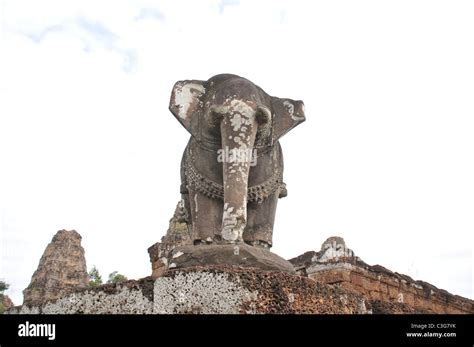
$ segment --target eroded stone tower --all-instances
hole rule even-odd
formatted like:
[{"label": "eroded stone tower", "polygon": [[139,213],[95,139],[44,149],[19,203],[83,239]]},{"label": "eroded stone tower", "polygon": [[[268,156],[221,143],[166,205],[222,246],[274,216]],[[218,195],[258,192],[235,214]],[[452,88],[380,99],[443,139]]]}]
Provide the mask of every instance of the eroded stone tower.
[{"label": "eroded stone tower", "polygon": [[34,305],[39,304],[48,300],[56,299],[75,290],[88,287],[88,277],[84,250],[81,244],[81,235],[74,230],[61,230],[56,233],[51,242],[46,248],[41,258],[37,269],[34,273],[28,287],[23,291],[24,297],[24,304],[29,305]]}]

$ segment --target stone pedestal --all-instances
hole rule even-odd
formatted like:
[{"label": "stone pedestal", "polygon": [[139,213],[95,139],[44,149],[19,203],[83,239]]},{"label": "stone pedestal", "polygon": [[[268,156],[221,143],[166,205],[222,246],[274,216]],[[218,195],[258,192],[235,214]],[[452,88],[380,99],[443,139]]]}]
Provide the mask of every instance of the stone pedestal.
[{"label": "stone pedestal", "polygon": [[197,266],[212,266],[216,265],[235,266],[243,268],[254,268],[269,271],[279,271],[294,274],[295,272],[293,265],[288,261],[266,249],[251,246],[242,243],[240,244],[214,245],[188,246],[182,246],[175,248],[171,257],[169,267],[179,269]]},{"label": "stone pedestal", "polygon": [[185,269],[190,267],[203,266],[226,266],[244,268],[252,268],[267,271],[277,271],[292,274],[296,274],[293,265],[288,261],[264,248],[253,247],[243,243],[238,244],[204,245],[193,246],[189,245],[177,246],[164,256],[158,250],[154,251],[153,246],[149,248],[150,258],[152,265],[152,277],[156,278],[161,276],[169,270],[176,269]]}]

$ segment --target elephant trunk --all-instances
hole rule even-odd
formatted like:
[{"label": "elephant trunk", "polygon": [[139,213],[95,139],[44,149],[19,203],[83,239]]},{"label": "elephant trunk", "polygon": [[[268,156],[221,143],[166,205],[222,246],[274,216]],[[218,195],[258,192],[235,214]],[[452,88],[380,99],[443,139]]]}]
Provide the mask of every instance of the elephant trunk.
[{"label": "elephant trunk", "polygon": [[247,220],[247,196],[248,180],[250,167],[256,159],[254,155],[254,144],[258,127],[256,114],[257,110],[256,104],[249,102],[245,102],[241,100],[232,100],[228,106],[224,108],[220,125],[222,145],[221,152],[219,158],[223,165],[224,204],[223,208],[222,227],[222,241],[231,243],[242,242],[242,235],[246,226]]}]

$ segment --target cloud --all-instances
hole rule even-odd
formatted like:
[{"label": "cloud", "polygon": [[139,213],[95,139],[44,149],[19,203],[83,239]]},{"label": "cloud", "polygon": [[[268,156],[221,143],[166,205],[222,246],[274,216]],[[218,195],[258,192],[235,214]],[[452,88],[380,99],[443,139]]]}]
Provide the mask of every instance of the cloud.
[{"label": "cloud", "polygon": [[123,47],[120,36],[109,29],[102,23],[85,17],[81,16],[65,20],[62,23],[50,25],[39,29],[31,30],[20,29],[16,31],[25,36],[37,44],[40,44],[50,36],[59,35],[63,35],[70,39],[77,40],[81,43],[83,51],[90,53],[98,49],[104,49],[120,55],[123,61],[122,67],[123,71],[130,73],[135,71],[138,59],[137,54],[135,50],[127,47]]},{"label": "cloud", "polygon": [[101,23],[97,21],[93,21],[83,17],[77,17],[73,22],[73,24],[76,24],[79,28],[92,35],[94,39],[98,42],[102,43],[103,47],[113,47],[116,43],[118,39],[118,35],[115,34],[107,28]]},{"label": "cloud", "polygon": [[118,53],[122,55],[123,59],[122,68],[125,72],[130,73],[134,72],[137,66],[138,62],[137,52],[133,49],[126,49],[124,50],[117,50]]},{"label": "cloud", "polygon": [[221,0],[218,5],[219,10],[219,14],[223,14],[223,11],[224,13],[226,7],[233,6],[237,6],[241,3],[240,2],[239,0]]},{"label": "cloud", "polygon": [[287,11],[282,9],[280,12],[280,24],[285,24],[287,20],[286,21],[287,17]]},{"label": "cloud", "polygon": [[24,32],[22,33],[34,42],[39,43],[44,40],[45,37],[51,34],[61,33],[67,29],[64,25],[53,25],[45,28],[37,32]]},{"label": "cloud", "polygon": [[165,21],[165,15],[159,10],[155,8],[143,8],[135,18],[136,22],[137,21],[148,19],[152,19],[157,20],[161,22]]}]

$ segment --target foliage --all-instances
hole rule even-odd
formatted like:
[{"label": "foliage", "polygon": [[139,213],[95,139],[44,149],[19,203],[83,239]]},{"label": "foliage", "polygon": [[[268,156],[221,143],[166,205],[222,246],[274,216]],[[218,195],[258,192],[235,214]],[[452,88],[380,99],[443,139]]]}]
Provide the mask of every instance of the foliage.
[{"label": "foliage", "polygon": [[94,287],[96,287],[102,284],[103,284],[102,278],[98,270],[95,265],[94,265],[88,274],[89,274],[89,286]]},{"label": "foliage", "polygon": [[0,282],[0,293],[2,293],[9,288],[9,284],[5,283],[7,282],[1,281]]},{"label": "foliage", "polygon": [[115,271],[111,273],[110,272],[109,277],[107,283],[118,283],[123,282],[127,280],[127,277],[121,274],[116,271]]}]

